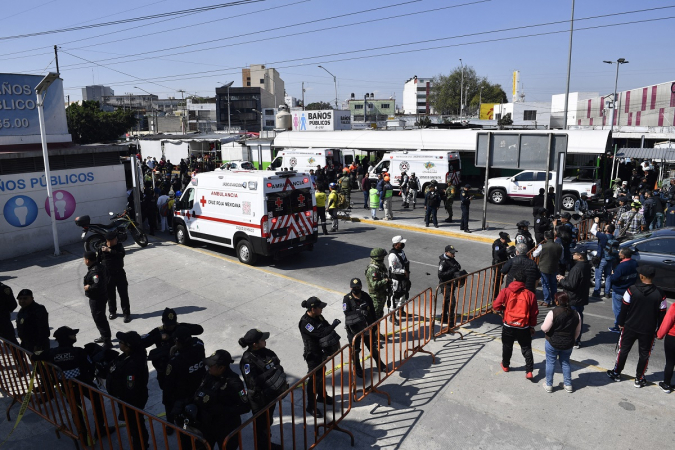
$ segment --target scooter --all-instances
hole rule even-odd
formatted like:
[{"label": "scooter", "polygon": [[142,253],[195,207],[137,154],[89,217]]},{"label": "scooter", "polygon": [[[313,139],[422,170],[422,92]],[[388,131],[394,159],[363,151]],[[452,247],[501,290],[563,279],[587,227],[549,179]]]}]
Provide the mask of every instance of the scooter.
[{"label": "scooter", "polygon": [[[81,239],[85,240],[84,245],[85,251],[94,251],[98,252],[102,245],[106,243],[105,234],[112,230],[117,230],[118,242],[125,242],[129,233],[138,246],[145,247],[148,245],[148,239],[146,235],[138,225],[130,217],[126,209],[122,213],[116,214],[109,212],[111,223],[107,224],[94,224],[90,223],[90,215],[80,216],[75,219],[75,224],[83,228]],[[91,234],[87,237],[90,232]]]}]

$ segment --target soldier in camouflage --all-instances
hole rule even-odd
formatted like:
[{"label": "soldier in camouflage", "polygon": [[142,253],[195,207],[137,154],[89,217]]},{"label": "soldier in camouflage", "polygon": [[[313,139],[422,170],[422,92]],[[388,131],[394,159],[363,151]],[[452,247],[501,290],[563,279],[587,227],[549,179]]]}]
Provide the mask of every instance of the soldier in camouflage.
[{"label": "soldier in camouflage", "polygon": [[387,256],[387,251],[382,248],[374,248],[370,254],[371,260],[365,272],[368,286],[368,290],[373,302],[375,310],[375,315],[377,319],[383,317],[385,304],[386,304],[388,292],[391,282],[388,276],[388,271],[382,260]]}]

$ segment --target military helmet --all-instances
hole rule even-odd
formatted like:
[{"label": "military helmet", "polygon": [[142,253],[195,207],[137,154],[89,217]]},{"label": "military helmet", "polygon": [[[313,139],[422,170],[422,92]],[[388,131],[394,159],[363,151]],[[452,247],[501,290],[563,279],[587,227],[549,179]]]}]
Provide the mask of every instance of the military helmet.
[{"label": "military helmet", "polygon": [[371,250],[370,255],[371,258],[379,261],[383,260],[386,255],[387,255],[387,251],[385,249],[381,248],[375,248]]},{"label": "military helmet", "polygon": [[530,226],[530,225],[529,221],[525,220],[521,220],[521,221],[517,223],[517,228],[521,229],[522,228],[526,228]]}]

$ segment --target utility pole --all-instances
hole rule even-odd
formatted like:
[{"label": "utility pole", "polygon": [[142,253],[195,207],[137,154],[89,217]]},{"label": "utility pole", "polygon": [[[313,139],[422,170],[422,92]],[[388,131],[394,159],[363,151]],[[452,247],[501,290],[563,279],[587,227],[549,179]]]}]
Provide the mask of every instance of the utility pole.
[{"label": "utility pole", "polygon": [[460,95],[460,118],[463,114],[463,110],[464,108],[463,101],[463,63],[461,58],[458,60],[460,61],[461,69],[461,76]]},{"label": "utility pole", "polygon": [[481,108],[482,102],[482,92],[483,86],[481,86],[480,89],[479,98],[478,115],[478,119],[480,119]]},{"label": "utility pole", "polygon": [[[569,95],[570,85],[571,61],[572,57],[573,32],[574,10],[575,4],[575,0],[572,0],[570,33],[569,38],[568,62],[567,73],[567,78],[564,105],[563,130],[566,130],[567,128]],[[556,201],[555,205],[559,205],[557,196],[556,194]],[[575,107],[576,110],[576,104]]]},{"label": "utility pole", "polygon": [[305,109],[305,93],[304,82],[302,82],[302,100],[303,112]]},{"label": "utility pole", "polygon": [[183,116],[181,120],[182,126],[183,134],[186,134],[185,117],[185,108],[184,95],[185,91],[181,89],[181,90],[177,91],[181,93],[181,97],[183,105]]},{"label": "utility pole", "polygon": [[57,45],[54,45],[55,60],[56,68],[56,73],[60,75],[59,67],[58,54],[58,49]]}]

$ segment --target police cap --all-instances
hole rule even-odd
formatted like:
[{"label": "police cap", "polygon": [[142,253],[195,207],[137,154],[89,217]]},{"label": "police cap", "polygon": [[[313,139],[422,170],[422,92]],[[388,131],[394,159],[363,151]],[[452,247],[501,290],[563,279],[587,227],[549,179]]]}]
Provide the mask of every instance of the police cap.
[{"label": "police cap", "polygon": [[354,289],[355,288],[360,288],[362,287],[362,283],[360,279],[358,278],[353,278],[350,282],[350,288]]},{"label": "police cap", "polygon": [[234,362],[229,352],[222,349],[220,349],[215,351],[212,355],[204,359],[204,363],[208,366],[212,366],[216,365],[227,366]]},{"label": "police cap", "polygon": [[466,184],[464,187],[464,188],[469,189],[471,188],[471,185],[470,184]]},{"label": "police cap", "polygon": [[315,308],[324,308],[328,305],[327,304],[321,301],[318,297],[313,296],[302,302],[301,306],[304,308],[308,309]]},{"label": "police cap", "polygon": [[509,234],[505,232],[500,232],[499,235],[500,238],[505,240],[507,244],[508,243],[512,241],[511,240]]},{"label": "police cap", "polygon": [[117,238],[118,236],[116,231],[112,230],[107,232],[106,231],[105,238],[108,241],[112,241],[112,240]]},{"label": "police cap", "polygon": [[445,248],[445,252],[449,252],[453,254],[455,254],[457,251],[454,247],[453,245],[447,245]]},{"label": "police cap", "polygon": [[162,323],[167,325],[176,324],[177,322],[177,315],[173,309],[166,307],[162,314]]},{"label": "police cap", "polygon": [[248,345],[251,345],[260,341],[261,340],[267,340],[270,336],[270,332],[263,332],[258,329],[250,329],[244,336],[244,337],[240,340]]},{"label": "police cap", "polygon": [[56,340],[60,343],[71,341],[70,336],[76,335],[79,331],[79,329],[73,329],[67,326],[63,326],[54,331],[53,335]]},{"label": "police cap", "polygon": [[192,338],[192,336],[188,327],[183,325],[182,326],[178,326],[174,332],[173,333],[173,337],[176,342],[179,342],[184,343],[188,341]]},{"label": "police cap", "polygon": [[131,331],[127,332],[116,332],[116,336],[120,343],[124,343],[128,346],[135,349],[140,348],[141,344],[141,338],[139,334],[135,331]]},{"label": "police cap", "polygon": [[529,221],[525,220],[522,220],[518,222],[517,225],[518,228],[529,227],[530,225]]}]

